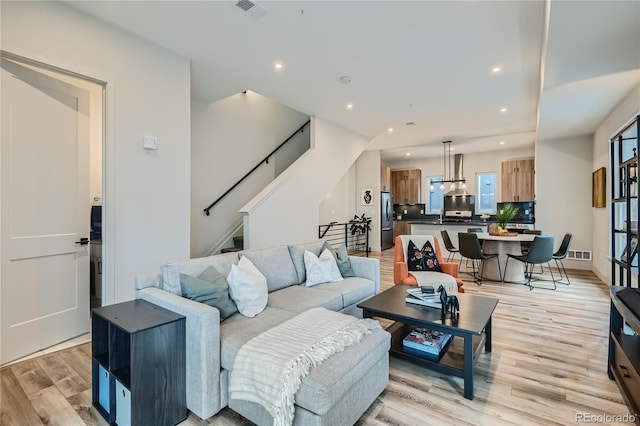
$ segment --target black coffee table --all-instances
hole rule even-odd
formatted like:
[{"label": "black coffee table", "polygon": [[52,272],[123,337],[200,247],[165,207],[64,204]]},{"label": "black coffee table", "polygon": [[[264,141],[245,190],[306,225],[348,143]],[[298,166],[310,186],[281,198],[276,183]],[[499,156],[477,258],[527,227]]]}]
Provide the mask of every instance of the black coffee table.
[{"label": "black coffee table", "polygon": [[[392,335],[391,354],[442,373],[464,378],[464,398],[473,399],[473,375],[475,363],[484,346],[485,352],[491,352],[491,328],[492,314],[498,303],[498,299],[461,293],[457,294],[461,311],[453,319],[449,313],[443,317],[440,310],[406,302],[408,285],[397,285],[359,304],[365,318],[380,317],[397,322],[388,330]],[[403,352],[402,339],[416,327],[426,328],[452,334],[455,338],[438,363]],[[463,348],[462,358],[452,348],[461,344]]]}]

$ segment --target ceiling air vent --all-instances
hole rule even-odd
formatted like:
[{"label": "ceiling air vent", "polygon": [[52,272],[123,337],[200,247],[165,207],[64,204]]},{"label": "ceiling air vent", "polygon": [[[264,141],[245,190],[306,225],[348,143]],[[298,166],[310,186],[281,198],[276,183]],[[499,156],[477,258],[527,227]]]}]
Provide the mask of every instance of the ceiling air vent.
[{"label": "ceiling air vent", "polygon": [[267,14],[267,10],[261,6],[254,2],[247,0],[241,0],[237,2],[236,1],[235,6],[242,10],[245,14],[251,17],[256,20],[260,19]]}]

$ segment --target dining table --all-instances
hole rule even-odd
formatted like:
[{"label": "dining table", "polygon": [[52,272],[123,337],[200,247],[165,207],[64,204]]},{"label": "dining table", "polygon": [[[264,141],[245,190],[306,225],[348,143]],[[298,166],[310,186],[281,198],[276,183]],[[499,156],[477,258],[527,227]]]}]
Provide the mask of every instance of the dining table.
[{"label": "dining table", "polygon": [[[484,260],[483,279],[487,279],[495,281],[520,282],[525,281],[525,274],[524,265],[522,262],[510,260],[508,270],[506,269],[508,254],[518,255],[522,255],[521,242],[532,242],[536,236],[535,234],[496,235],[485,233],[477,233],[478,238],[482,243],[482,249],[484,253],[489,254],[497,253],[499,255],[490,259]],[[498,261],[502,272],[502,277],[498,265]]]}]

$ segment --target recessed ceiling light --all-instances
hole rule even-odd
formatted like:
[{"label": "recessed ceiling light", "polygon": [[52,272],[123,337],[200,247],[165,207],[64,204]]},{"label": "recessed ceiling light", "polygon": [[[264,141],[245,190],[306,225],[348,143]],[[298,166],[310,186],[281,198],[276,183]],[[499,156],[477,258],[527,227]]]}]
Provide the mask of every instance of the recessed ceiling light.
[{"label": "recessed ceiling light", "polygon": [[455,148],[451,147],[450,146],[449,151],[454,151],[454,149]]},{"label": "recessed ceiling light", "polygon": [[282,62],[278,61],[276,62],[275,62],[273,66],[275,71],[282,71],[284,68],[284,64]]},{"label": "recessed ceiling light", "polygon": [[504,107],[500,109],[500,112],[503,113],[507,112],[508,109],[505,107]]},{"label": "recessed ceiling light", "polygon": [[411,156],[411,154],[412,153],[408,152],[407,151],[406,156]]},{"label": "recessed ceiling light", "polygon": [[351,83],[352,79],[350,76],[346,75],[345,76],[341,76],[340,79],[339,79],[342,84],[347,84]]},{"label": "recessed ceiling light", "polygon": [[386,130],[388,130],[389,133],[390,131],[390,133],[394,131],[394,128],[390,127]]},{"label": "recessed ceiling light", "polygon": [[502,70],[502,66],[498,65],[497,65],[493,67],[491,72],[494,74],[497,74],[501,72]]},{"label": "recessed ceiling light", "polygon": [[346,109],[350,110],[354,108],[354,104],[350,102],[351,103],[347,103],[345,107]]},{"label": "recessed ceiling light", "polygon": [[506,143],[504,141],[500,141],[499,143],[500,145],[504,145]]}]

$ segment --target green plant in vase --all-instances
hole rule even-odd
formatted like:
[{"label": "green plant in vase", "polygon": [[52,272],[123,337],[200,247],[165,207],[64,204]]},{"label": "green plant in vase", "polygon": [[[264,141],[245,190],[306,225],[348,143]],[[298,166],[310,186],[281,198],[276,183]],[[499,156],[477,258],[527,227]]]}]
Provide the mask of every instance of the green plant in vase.
[{"label": "green plant in vase", "polygon": [[497,221],[499,225],[500,232],[506,232],[506,229],[509,222],[519,213],[520,209],[511,203],[507,203],[503,205],[502,209],[497,211],[495,216]]},{"label": "green plant in vase", "polygon": [[361,234],[365,234],[366,232],[371,231],[371,226],[370,226],[372,219],[371,217],[367,217],[364,213],[360,217],[354,214],[354,218],[349,221],[351,235]]}]

